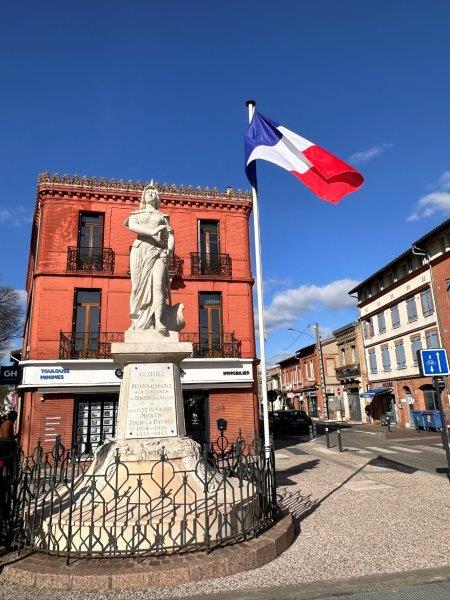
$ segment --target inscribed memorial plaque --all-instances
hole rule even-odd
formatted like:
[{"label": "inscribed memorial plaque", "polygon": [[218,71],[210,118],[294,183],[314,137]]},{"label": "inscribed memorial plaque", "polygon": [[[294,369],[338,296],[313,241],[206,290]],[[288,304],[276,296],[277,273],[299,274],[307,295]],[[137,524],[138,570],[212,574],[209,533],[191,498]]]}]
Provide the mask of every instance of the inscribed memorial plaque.
[{"label": "inscribed memorial plaque", "polygon": [[126,421],[126,438],[141,438],[170,437],[177,436],[177,430],[174,373],[174,365],[169,363],[131,365],[128,395],[128,403]]}]

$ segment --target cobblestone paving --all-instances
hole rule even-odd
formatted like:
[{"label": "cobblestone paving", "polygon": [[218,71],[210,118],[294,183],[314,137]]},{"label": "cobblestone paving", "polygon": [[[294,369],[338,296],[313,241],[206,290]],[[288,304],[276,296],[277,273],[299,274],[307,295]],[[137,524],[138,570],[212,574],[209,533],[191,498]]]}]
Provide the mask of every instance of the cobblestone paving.
[{"label": "cobblestone paving", "polygon": [[[298,535],[293,545],[276,560],[253,571],[203,582],[187,584],[168,589],[156,589],[128,592],[59,592],[18,589],[6,584],[0,585],[0,599],[47,600],[113,599],[118,600],[161,599],[235,590],[249,590],[279,585],[390,573],[450,565],[448,542],[450,538],[450,522],[448,518],[450,487],[447,479],[419,471],[403,472],[390,468],[385,464],[348,453],[338,454],[296,455],[286,449],[278,451],[279,491],[282,506],[294,514]],[[301,449],[314,449],[310,444],[304,444]]]}]

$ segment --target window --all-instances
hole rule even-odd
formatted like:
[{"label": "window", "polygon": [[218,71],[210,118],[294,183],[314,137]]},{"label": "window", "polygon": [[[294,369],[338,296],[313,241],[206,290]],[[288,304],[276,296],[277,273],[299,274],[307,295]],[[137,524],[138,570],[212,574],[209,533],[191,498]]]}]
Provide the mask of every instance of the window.
[{"label": "window", "polygon": [[369,357],[369,362],[370,370],[371,374],[376,374],[377,372],[377,365],[376,358],[375,349],[371,349],[368,353]]},{"label": "window", "polygon": [[428,316],[432,314],[433,314],[434,310],[430,287],[427,289],[421,292],[421,297],[422,311],[424,316]]},{"label": "window", "polygon": [[308,372],[308,379],[314,379],[314,372],[313,365],[313,361],[309,361],[307,364]]},{"label": "window", "polygon": [[407,267],[405,263],[404,263],[400,265],[399,270],[399,278],[405,277],[408,273],[408,271]]},{"label": "window", "polygon": [[364,336],[366,339],[374,336],[374,332],[373,321],[372,316],[364,321]]},{"label": "window", "polygon": [[96,213],[85,213],[81,212],[79,216],[79,234],[78,239],[77,268],[82,269],[87,268],[101,271],[103,262],[103,242],[104,220],[104,215]]},{"label": "window", "polygon": [[397,366],[398,369],[402,369],[406,368],[406,360],[404,347],[403,340],[400,340],[395,342],[395,350]]},{"label": "window", "polygon": [[335,376],[335,368],[334,359],[330,358],[327,358],[326,361],[326,372],[327,376],[331,377]]},{"label": "window", "polygon": [[382,355],[382,359],[383,371],[387,372],[391,370],[391,366],[389,349],[387,345],[381,347]]},{"label": "window", "polygon": [[422,347],[421,339],[420,335],[414,335],[416,336],[411,336],[411,348],[413,359],[414,366],[417,366],[418,362],[417,361],[417,351],[421,349]]},{"label": "window", "polygon": [[75,350],[78,354],[79,358],[88,358],[90,354],[98,352],[99,342],[100,314],[100,290],[89,290],[77,289],[75,295],[73,325],[73,341]]},{"label": "window", "polygon": [[340,353],[341,351],[341,366],[345,366],[346,364],[346,359],[345,348],[341,348]]},{"label": "window", "polygon": [[447,291],[448,295],[450,296],[450,279],[448,279],[447,281],[446,279],[446,283]]},{"label": "window", "polygon": [[118,398],[98,395],[99,396],[83,396],[77,399],[75,420],[74,427],[74,440],[78,454],[90,454],[106,439],[115,435],[118,405]]},{"label": "window", "polygon": [[201,354],[213,352],[221,354],[222,346],[222,302],[221,293],[199,293],[199,336],[200,350]]},{"label": "window", "polygon": [[426,331],[426,344],[427,348],[439,348],[439,339],[438,335],[437,330],[433,329],[434,330],[430,330]]},{"label": "window", "polygon": [[386,332],[386,329],[385,316],[384,312],[382,312],[378,314],[378,323],[379,333],[381,334]]},{"label": "window", "polygon": [[388,285],[394,284],[397,279],[396,273],[394,269],[388,273],[387,277],[388,281]]},{"label": "window", "polygon": [[351,348],[351,356],[352,364],[355,364],[357,362],[356,351],[356,346],[352,345]]},{"label": "window", "polygon": [[418,319],[416,304],[414,295],[406,300],[407,311],[408,317],[408,322],[412,322]]},{"label": "window", "polygon": [[400,318],[398,305],[396,305],[391,308],[391,315],[392,325],[394,329],[399,327],[401,323],[400,322]]},{"label": "window", "polygon": [[380,291],[382,291],[384,289],[383,280],[384,279],[380,278],[378,280],[377,278],[376,284],[377,292]]},{"label": "window", "polygon": [[435,397],[435,393],[433,389],[426,389],[423,391],[424,397],[425,409],[428,410],[436,410],[439,408],[436,406]]}]

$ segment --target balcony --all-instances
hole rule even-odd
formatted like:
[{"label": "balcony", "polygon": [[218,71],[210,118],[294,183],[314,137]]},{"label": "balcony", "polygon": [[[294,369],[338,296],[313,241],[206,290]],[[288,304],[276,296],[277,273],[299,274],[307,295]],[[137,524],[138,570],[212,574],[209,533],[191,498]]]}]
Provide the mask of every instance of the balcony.
[{"label": "balcony", "polygon": [[347,365],[340,367],[336,368],[336,375],[337,379],[353,379],[360,376],[360,366],[358,362],[353,364]]},{"label": "balcony", "polygon": [[213,254],[191,253],[191,275],[198,276],[228,278],[232,278],[232,262],[231,257],[227,254]]},{"label": "balcony", "polygon": [[110,248],[71,247],[68,247],[67,264],[67,271],[96,272],[102,272],[113,273],[115,264],[115,252]]},{"label": "balcony", "polygon": [[[124,332],[102,332],[95,334],[78,334],[71,332],[60,332],[60,340],[59,359],[106,359],[111,358],[111,343],[116,342],[123,342]],[[180,332],[180,341],[193,343],[193,358],[241,358],[241,342],[235,338],[234,333],[214,334],[185,333]]]},{"label": "balcony", "polygon": [[185,333],[181,331],[180,336],[180,341],[185,342],[191,342],[193,346],[193,358],[241,358],[241,342],[235,338],[234,333],[214,334]]},{"label": "balcony", "polygon": [[106,359],[111,358],[111,343],[116,342],[122,342],[124,335],[122,332],[113,333],[109,332],[102,332],[95,334],[78,334],[71,332],[60,332],[60,340],[59,359]]},{"label": "balcony", "polygon": [[177,277],[182,279],[183,271],[183,259],[174,254],[172,254],[167,263],[168,270],[170,278],[173,279]]}]

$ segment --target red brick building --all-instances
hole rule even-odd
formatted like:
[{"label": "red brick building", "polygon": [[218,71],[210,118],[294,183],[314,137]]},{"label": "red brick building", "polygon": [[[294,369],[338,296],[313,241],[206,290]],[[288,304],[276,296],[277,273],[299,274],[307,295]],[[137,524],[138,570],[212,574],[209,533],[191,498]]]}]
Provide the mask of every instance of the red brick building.
[{"label": "red brick building", "polygon": [[[39,176],[27,279],[28,302],[22,360],[23,373],[20,430],[24,448],[26,452],[39,440],[51,444],[59,434],[67,446],[77,442],[93,449],[106,437],[114,434],[120,380],[110,354],[111,343],[122,339],[123,333],[129,326],[129,254],[134,235],[123,226],[127,215],[138,207],[144,183],[44,175]],[[255,354],[249,238],[250,194],[228,188],[224,194],[212,189],[158,185],[162,203],[161,210],[168,215],[175,234],[175,254],[170,264],[172,303],[183,302],[186,325],[179,339],[193,342],[194,356],[182,362],[187,433],[203,441],[216,438],[218,417],[227,419],[229,436],[236,436],[240,427],[247,437],[257,429],[258,419],[255,379]]]}]

